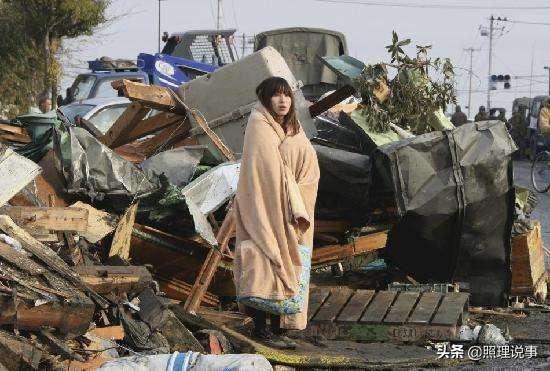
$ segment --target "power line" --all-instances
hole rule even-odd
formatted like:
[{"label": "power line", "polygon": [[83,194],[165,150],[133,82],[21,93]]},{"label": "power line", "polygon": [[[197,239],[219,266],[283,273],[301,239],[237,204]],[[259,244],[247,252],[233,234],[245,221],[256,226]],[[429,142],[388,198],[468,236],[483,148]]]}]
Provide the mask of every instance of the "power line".
[{"label": "power line", "polygon": [[540,22],[521,21],[515,21],[509,20],[508,22],[512,23],[521,24],[537,25],[541,25],[550,26],[550,23]]},{"label": "power line", "polygon": [[462,5],[440,4],[431,4],[409,3],[388,2],[370,1],[339,0],[338,0],[313,0],[313,1],[329,3],[358,5],[369,6],[389,7],[408,8],[437,9],[473,10],[550,10],[550,6],[480,6]]}]

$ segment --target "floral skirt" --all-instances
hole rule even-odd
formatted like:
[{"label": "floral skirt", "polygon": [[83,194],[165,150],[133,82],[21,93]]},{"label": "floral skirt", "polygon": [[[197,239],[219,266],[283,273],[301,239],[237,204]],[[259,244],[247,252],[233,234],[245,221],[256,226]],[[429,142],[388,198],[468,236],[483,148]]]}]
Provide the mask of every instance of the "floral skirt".
[{"label": "floral skirt", "polygon": [[291,315],[299,313],[304,306],[305,299],[309,290],[309,286],[311,266],[311,260],[312,248],[301,244],[298,248],[302,264],[302,269],[301,271],[297,294],[291,298],[280,300],[267,299],[253,296],[239,297],[237,299],[240,304],[273,314],[278,315]]}]

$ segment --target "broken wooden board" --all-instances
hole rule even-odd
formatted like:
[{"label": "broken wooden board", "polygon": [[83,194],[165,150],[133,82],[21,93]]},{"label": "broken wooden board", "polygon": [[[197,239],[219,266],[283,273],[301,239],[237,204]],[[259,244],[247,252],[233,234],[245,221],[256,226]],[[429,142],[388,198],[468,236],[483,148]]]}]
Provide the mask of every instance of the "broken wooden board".
[{"label": "broken wooden board", "polygon": [[152,281],[152,277],[149,271],[144,266],[79,266],[74,268],[79,275],[81,279],[99,294],[137,292],[151,285]]},{"label": "broken wooden board", "polygon": [[130,152],[128,153],[136,152],[141,154],[146,157],[149,157],[159,152],[173,148],[175,148],[175,144],[181,141],[188,136],[191,126],[189,119],[182,122],[177,122],[160,130],[157,134],[150,138],[148,138],[115,148],[115,152],[119,153]]},{"label": "broken wooden board", "polygon": [[111,340],[124,340],[124,328],[120,324],[115,326],[111,326],[99,328],[95,328],[87,333],[88,334],[98,337]]},{"label": "broken wooden board", "polygon": [[112,240],[111,248],[108,255],[110,257],[116,256],[124,260],[128,260],[130,253],[130,249],[133,226],[134,224],[139,202],[136,202],[129,207],[119,221]]},{"label": "broken wooden board", "polygon": [[29,252],[53,271],[57,273],[62,277],[86,293],[99,305],[103,308],[108,307],[108,301],[98,294],[80,279],[80,278],[55,252],[32,237],[28,232],[16,225],[10,217],[5,215],[0,215],[0,230],[3,230],[6,234],[20,242],[25,250]]},{"label": "broken wooden board", "polygon": [[88,220],[85,232],[80,232],[79,235],[92,243],[96,243],[98,242],[114,230],[117,224],[117,217],[110,214],[104,211],[96,209],[93,207],[80,201],[79,201],[69,206],[88,210]]},{"label": "broken wooden board", "polygon": [[124,79],[122,80],[117,80],[111,83],[112,87],[120,92],[127,98],[133,101],[139,102],[145,106],[157,109],[163,111],[168,111],[185,115],[186,111],[176,99],[173,93],[167,88],[153,85],[149,85]]},{"label": "broken wooden board", "polygon": [[526,296],[535,297],[542,302],[546,299],[547,293],[547,287],[545,277],[545,267],[543,243],[540,222],[534,220],[533,225],[533,229],[524,234],[512,237],[511,266],[512,264],[511,294],[515,296]]},{"label": "broken wooden board", "polygon": [[312,259],[312,266],[330,263],[335,263],[349,258],[385,248],[387,240],[387,231],[383,231],[377,232],[355,238],[354,241],[348,244],[340,244],[317,247],[313,248]]},{"label": "broken wooden board", "polygon": [[44,273],[44,268],[25,255],[24,253],[18,251],[10,245],[0,242],[0,260],[3,260],[32,275],[38,275]]},{"label": "broken wooden board", "polygon": [[43,352],[34,346],[25,338],[4,331],[0,331],[0,363],[9,370],[15,370],[38,369],[39,364],[42,357]]},{"label": "broken wooden board", "polygon": [[193,351],[204,352],[202,345],[168,307],[164,298],[159,297],[150,289],[146,289],[139,295],[140,307],[139,316],[144,321],[153,329],[158,330],[169,342],[171,352],[178,351],[182,352],[189,351]]},{"label": "broken wooden board", "polygon": [[66,231],[83,232],[87,230],[88,218],[88,210],[83,208],[49,207],[36,207],[15,206],[4,209],[4,213],[8,215],[20,226],[33,234],[34,231]]},{"label": "broken wooden board", "polygon": [[126,108],[101,139],[101,142],[110,148],[115,148],[123,141],[119,141],[119,138],[124,137],[149,113],[150,109],[137,102],[133,102]]},{"label": "broken wooden board", "polygon": [[[154,278],[158,281],[160,290],[165,293],[166,297],[171,299],[180,301],[185,302],[189,296],[193,286],[185,282],[176,278],[165,278],[161,276],[157,276]],[[213,306],[216,307],[220,305],[219,296],[206,292],[201,299],[201,305]]]},{"label": "broken wooden board", "polygon": [[160,112],[160,113],[142,120],[135,125],[131,127],[129,132],[125,136],[121,136],[113,143],[113,147],[118,147],[157,132],[169,126],[180,123],[187,118],[183,116],[166,112]]},{"label": "broken wooden board", "polygon": [[54,301],[48,302],[44,304],[36,306],[32,303],[21,301],[17,303],[16,309],[12,297],[0,296],[0,324],[5,325],[13,325],[20,329],[35,330],[44,326],[54,328],[62,333],[80,335],[86,332],[89,326],[92,321],[95,308],[94,304],[90,300],[78,298],[72,298],[62,301],[64,302]]},{"label": "broken wooden board", "polygon": [[328,287],[316,287],[311,289],[310,296],[310,306],[315,309],[310,313],[311,318],[306,331],[307,335],[320,336],[334,340],[379,341],[413,342],[427,340],[457,340],[459,326],[464,323],[467,313],[469,293],[431,293],[382,291],[376,292],[369,290],[358,290],[354,291]]}]

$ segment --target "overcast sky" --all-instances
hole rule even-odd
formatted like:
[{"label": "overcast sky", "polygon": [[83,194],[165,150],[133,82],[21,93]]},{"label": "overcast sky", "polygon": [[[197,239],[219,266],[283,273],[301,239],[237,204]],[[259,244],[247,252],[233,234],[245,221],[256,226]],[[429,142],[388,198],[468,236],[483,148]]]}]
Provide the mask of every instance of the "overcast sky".
[{"label": "overcast sky", "polygon": [[[429,0],[276,0],[222,0],[224,28],[237,28],[237,33],[250,35],[270,29],[293,26],[321,27],[340,31],[346,35],[350,55],[368,63],[388,61],[385,46],[389,44],[392,30],[396,30],[401,38],[411,38],[414,44],[433,44],[431,56],[450,57],[455,66],[468,70],[470,54],[462,49],[471,47],[482,49],[473,54],[473,74],[472,116],[480,104],[486,105],[486,85],[488,69],[488,37],[480,35],[479,26],[488,26],[490,14],[519,22],[546,23],[541,25],[505,22],[497,23],[497,27],[505,26],[503,31],[495,31],[493,54],[493,73],[512,75],[512,90],[500,89],[492,93],[492,106],[510,109],[512,100],[516,97],[532,95],[548,94],[548,71],[543,68],[550,64],[550,1],[546,0]],[[76,74],[85,70],[85,61],[105,55],[117,58],[136,58],[140,52],[157,52],[159,0],[113,0],[107,15],[114,17],[129,13],[95,33],[92,37],[70,42],[80,49],[74,53],[71,63],[67,63],[63,89],[69,85]],[[161,0],[161,30],[171,32],[199,29],[215,28],[217,0]],[[459,105],[467,106],[468,75],[465,70],[457,69],[457,84]],[[403,5],[428,6],[435,4],[438,8],[403,7]],[[389,6],[371,6],[364,3],[386,4]],[[534,79],[530,81],[532,60]]]}]

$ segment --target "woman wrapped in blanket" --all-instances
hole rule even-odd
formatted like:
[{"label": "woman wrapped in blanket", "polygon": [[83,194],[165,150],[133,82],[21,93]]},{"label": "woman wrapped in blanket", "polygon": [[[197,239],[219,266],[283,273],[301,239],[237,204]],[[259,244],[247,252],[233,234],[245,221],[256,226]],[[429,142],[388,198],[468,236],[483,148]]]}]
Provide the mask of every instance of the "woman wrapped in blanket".
[{"label": "woman wrapped in blanket", "polygon": [[[319,167],[315,151],[305,134],[298,120],[291,87],[284,78],[272,77],[262,81],[255,91],[259,101],[251,113],[247,125],[241,162],[240,176],[235,200],[236,234],[236,244],[234,266],[234,276],[239,303],[254,320],[254,336],[272,347],[291,348],[296,345],[287,335],[287,330],[303,330],[307,323],[307,308],[313,232],[314,213],[319,177]],[[268,316],[270,320],[270,329],[266,325]]]}]

